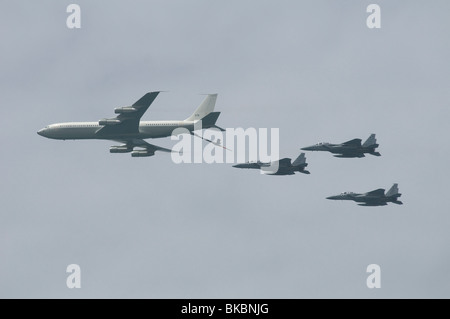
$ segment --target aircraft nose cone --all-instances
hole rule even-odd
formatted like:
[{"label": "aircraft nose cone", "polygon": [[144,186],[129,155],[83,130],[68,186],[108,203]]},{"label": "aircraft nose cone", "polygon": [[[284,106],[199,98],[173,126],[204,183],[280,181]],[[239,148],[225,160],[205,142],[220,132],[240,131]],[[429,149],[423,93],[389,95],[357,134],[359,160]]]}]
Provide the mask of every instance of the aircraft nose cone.
[{"label": "aircraft nose cone", "polygon": [[36,133],[39,135],[45,137],[49,137],[49,130],[47,128],[43,128],[41,129]]},{"label": "aircraft nose cone", "polygon": [[330,197],[326,197],[326,199],[332,200],[336,200],[337,198],[337,196],[328,196]]}]

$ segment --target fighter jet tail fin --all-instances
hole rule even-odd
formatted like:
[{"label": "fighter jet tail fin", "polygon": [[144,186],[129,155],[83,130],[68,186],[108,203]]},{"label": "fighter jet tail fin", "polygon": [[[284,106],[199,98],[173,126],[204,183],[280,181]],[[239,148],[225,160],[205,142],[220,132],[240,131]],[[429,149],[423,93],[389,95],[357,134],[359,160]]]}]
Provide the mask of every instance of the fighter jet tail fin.
[{"label": "fighter jet tail fin", "polygon": [[292,164],[292,166],[297,166],[301,165],[306,164],[306,160],[305,153],[301,153],[295,160]]},{"label": "fighter jet tail fin", "polygon": [[376,134],[371,134],[368,139],[364,142],[362,146],[365,147],[377,147],[378,145],[377,146],[377,141],[375,135]]},{"label": "fighter jet tail fin", "polygon": [[310,174],[310,172],[304,169],[309,165],[306,162],[306,160],[305,153],[301,153],[294,161],[292,164],[292,166],[296,168],[296,170],[300,172],[300,173],[309,174]]},{"label": "fighter jet tail fin", "polygon": [[398,185],[397,183],[394,183],[392,187],[390,188],[386,194],[386,197],[400,197]]},{"label": "fighter jet tail fin", "polygon": [[214,109],[217,97],[217,94],[209,94],[203,101],[200,105],[191,116],[186,119],[185,121],[194,121],[202,119],[209,114],[214,111]]},{"label": "fighter jet tail fin", "polygon": [[397,201],[393,201],[393,203],[399,205],[403,205],[403,202],[401,201],[395,200]]}]

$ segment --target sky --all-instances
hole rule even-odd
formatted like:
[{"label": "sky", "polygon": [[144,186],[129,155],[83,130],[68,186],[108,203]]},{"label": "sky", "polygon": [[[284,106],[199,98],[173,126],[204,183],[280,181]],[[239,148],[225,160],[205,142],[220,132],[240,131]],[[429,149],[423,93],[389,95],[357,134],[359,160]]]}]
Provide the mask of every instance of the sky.
[{"label": "sky", "polygon": [[[4,136],[1,154],[2,174],[0,186],[0,298],[450,298],[449,210],[446,199],[450,184],[449,157],[450,42],[449,1],[376,1],[381,9],[381,29],[369,29],[366,24],[368,1],[234,1],[181,0],[131,1],[2,1],[0,5],[0,129]],[[132,104],[147,92],[162,90],[142,120],[186,119],[202,101],[205,93],[219,93],[215,110],[221,112],[217,125],[227,128],[279,128],[281,157],[296,158],[301,148],[323,141],[338,143],[376,133],[381,157],[368,156],[361,159],[340,159],[323,152],[306,152],[310,175],[264,176],[257,171],[233,169],[231,164],[175,164],[165,152],[149,158],[133,158],[128,154],[109,154],[110,141],[60,141],[43,138],[35,133],[47,124],[72,121],[93,121],[114,116],[113,108]],[[363,192],[388,187],[398,182],[404,205],[361,207],[352,202],[329,201],[324,198],[345,191]],[[68,29],[66,7],[73,2],[81,7],[81,29]],[[77,263],[81,270],[81,288],[68,289],[66,266]],[[381,271],[381,288],[369,289],[366,284],[369,264],[379,264]],[[175,143],[168,138],[147,141],[167,148]]]}]

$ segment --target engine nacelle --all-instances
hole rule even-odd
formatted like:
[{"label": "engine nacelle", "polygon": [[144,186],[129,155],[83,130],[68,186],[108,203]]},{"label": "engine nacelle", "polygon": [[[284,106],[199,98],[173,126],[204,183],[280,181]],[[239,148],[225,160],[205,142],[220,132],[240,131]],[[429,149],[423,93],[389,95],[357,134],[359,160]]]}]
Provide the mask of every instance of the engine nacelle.
[{"label": "engine nacelle", "polygon": [[149,157],[154,155],[156,153],[153,151],[143,150],[139,150],[137,151],[133,151],[131,154],[132,157]]},{"label": "engine nacelle", "polygon": [[122,146],[111,146],[110,149],[110,153],[127,153],[132,151],[133,149],[132,147]]},{"label": "engine nacelle", "polygon": [[139,109],[137,109],[133,107],[129,106],[127,107],[123,107],[115,108],[114,111],[116,114],[128,113],[132,113],[137,111]]},{"label": "engine nacelle", "polygon": [[103,120],[98,121],[99,125],[116,125],[121,123],[121,121],[117,119],[103,119]]}]

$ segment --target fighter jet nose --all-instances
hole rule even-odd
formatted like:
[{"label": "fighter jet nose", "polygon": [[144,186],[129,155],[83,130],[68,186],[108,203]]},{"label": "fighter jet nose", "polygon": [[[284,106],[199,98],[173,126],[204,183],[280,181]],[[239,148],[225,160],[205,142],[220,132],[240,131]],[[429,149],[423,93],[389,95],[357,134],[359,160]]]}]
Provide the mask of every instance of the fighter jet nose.
[{"label": "fighter jet nose", "polygon": [[40,129],[42,130],[37,131],[37,134],[41,136],[44,136],[43,131],[44,133],[44,129]]},{"label": "fighter jet nose", "polygon": [[326,199],[331,200],[336,200],[337,199],[336,196],[328,196],[330,197],[326,197]]}]

